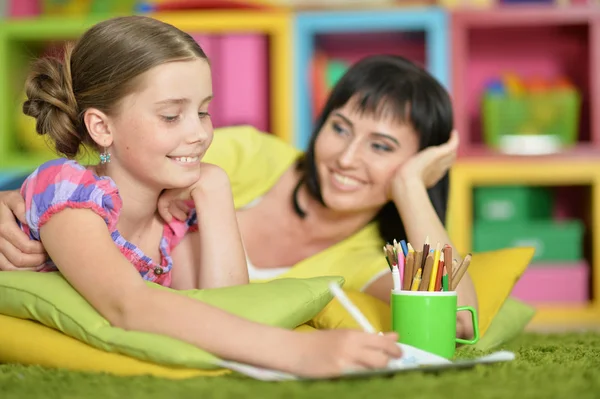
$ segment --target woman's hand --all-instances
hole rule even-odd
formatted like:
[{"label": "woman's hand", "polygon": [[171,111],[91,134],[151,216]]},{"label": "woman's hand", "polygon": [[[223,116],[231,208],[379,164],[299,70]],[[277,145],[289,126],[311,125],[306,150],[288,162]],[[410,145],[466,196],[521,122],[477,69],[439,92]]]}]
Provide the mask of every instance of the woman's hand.
[{"label": "woman's hand", "polygon": [[30,239],[20,228],[15,219],[15,217],[21,221],[21,223],[26,224],[25,211],[25,201],[18,191],[10,191],[6,192],[0,192],[0,271],[21,270],[38,270],[45,261],[47,256],[41,243]]},{"label": "woman's hand", "polygon": [[168,223],[174,218],[184,222],[187,219],[190,211],[194,206],[194,196],[203,196],[212,193],[225,192],[229,194],[231,189],[228,176],[224,170],[216,165],[205,163],[200,163],[201,175],[198,181],[191,186],[186,188],[165,190],[158,199],[158,211],[160,216]]},{"label": "woman's hand", "polygon": [[443,177],[453,164],[456,158],[459,141],[459,137],[457,131],[453,130],[449,139],[446,143],[436,146],[427,148],[415,155],[400,166],[392,184],[392,196],[397,195],[399,187],[405,186],[407,182],[420,182],[427,188],[431,188]]}]

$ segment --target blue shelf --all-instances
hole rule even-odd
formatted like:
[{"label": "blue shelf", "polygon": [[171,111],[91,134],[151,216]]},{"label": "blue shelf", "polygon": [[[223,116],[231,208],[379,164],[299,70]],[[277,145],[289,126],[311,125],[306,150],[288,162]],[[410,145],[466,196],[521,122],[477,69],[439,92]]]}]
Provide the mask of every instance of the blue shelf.
[{"label": "blue shelf", "polygon": [[24,179],[30,172],[24,170],[18,171],[9,171],[3,170],[5,171],[0,171],[0,191],[5,190],[11,190],[20,188]]},{"label": "blue shelf", "polygon": [[294,143],[298,148],[303,150],[307,147],[312,130],[313,117],[310,87],[310,81],[306,73],[310,71],[312,56],[315,50],[315,37],[320,34],[395,31],[402,32],[425,31],[425,38],[427,69],[434,76],[448,89],[450,88],[449,57],[449,41],[446,36],[449,31],[449,19],[445,10],[435,7],[427,8],[416,8],[370,11],[304,12],[298,13],[295,18],[294,39],[293,75],[295,79],[294,84],[294,100],[296,108],[294,115]]}]

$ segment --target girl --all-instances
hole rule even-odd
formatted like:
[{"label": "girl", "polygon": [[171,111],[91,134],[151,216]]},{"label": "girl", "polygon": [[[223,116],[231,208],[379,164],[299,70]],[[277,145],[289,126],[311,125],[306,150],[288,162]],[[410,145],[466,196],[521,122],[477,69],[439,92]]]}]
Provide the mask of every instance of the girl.
[{"label": "girl", "polygon": [[[245,258],[238,230],[229,180],[223,169],[200,162],[212,141],[213,132],[208,107],[212,97],[210,66],[204,52],[190,36],[172,26],[147,17],[131,16],[112,19],[96,25],[86,32],[74,47],[65,49],[63,61],[47,58],[36,61],[26,83],[27,98],[22,110],[37,120],[37,132],[52,138],[58,151],[67,157],[44,163],[27,178],[21,190],[26,206],[26,222],[22,227],[32,240],[41,241],[49,256],[41,271],[59,270],[78,292],[113,325],[121,328],[167,335],[194,344],[220,357],[306,376],[334,376],[348,368],[385,366],[391,358],[400,356],[395,333],[384,336],[348,331],[327,331],[305,334],[259,325],[186,297],[147,287],[143,279],[178,289],[224,287],[248,282]],[[166,190],[168,199],[192,201],[195,209],[185,220],[165,222],[157,212],[158,197]],[[73,160],[83,145],[100,151],[101,164],[87,168]]]}]

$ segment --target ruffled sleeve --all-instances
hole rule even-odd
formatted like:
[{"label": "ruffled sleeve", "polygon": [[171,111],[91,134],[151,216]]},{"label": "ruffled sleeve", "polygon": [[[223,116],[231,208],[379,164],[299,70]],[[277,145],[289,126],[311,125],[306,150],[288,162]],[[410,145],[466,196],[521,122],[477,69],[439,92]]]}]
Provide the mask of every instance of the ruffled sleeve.
[{"label": "ruffled sleeve", "polygon": [[109,177],[99,177],[91,171],[74,161],[62,158],[46,162],[35,170],[24,182],[21,189],[21,193],[25,200],[27,226],[22,226],[23,230],[33,239],[40,240],[40,228],[55,214],[67,208],[90,209],[103,218],[111,232],[115,230],[122,204],[117,187]]}]

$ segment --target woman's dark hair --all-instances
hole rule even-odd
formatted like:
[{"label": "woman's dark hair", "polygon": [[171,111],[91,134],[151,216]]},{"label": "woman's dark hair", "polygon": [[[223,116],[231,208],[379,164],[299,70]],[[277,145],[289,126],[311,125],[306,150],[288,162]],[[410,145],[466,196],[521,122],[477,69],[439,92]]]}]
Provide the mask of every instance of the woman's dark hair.
[{"label": "woman's dark hair", "polygon": [[[447,92],[439,82],[425,70],[412,62],[400,56],[388,55],[378,55],[364,58],[352,66],[334,87],[315,125],[307,150],[296,165],[302,176],[293,195],[293,205],[299,216],[304,217],[304,213],[297,204],[297,192],[300,185],[305,184],[310,194],[324,205],[315,163],[315,142],[324,124],[332,112],[342,107],[351,99],[356,102],[359,112],[379,117],[391,110],[395,118],[411,126],[419,136],[419,151],[431,146],[436,146],[448,142],[453,125],[453,117],[451,101]],[[375,218],[378,222],[380,234],[384,241],[407,239],[404,227],[394,203],[391,201],[384,205]],[[445,224],[449,190],[449,174],[448,173],[433,187],[428,190],[429,197],[440,220]]]}]

